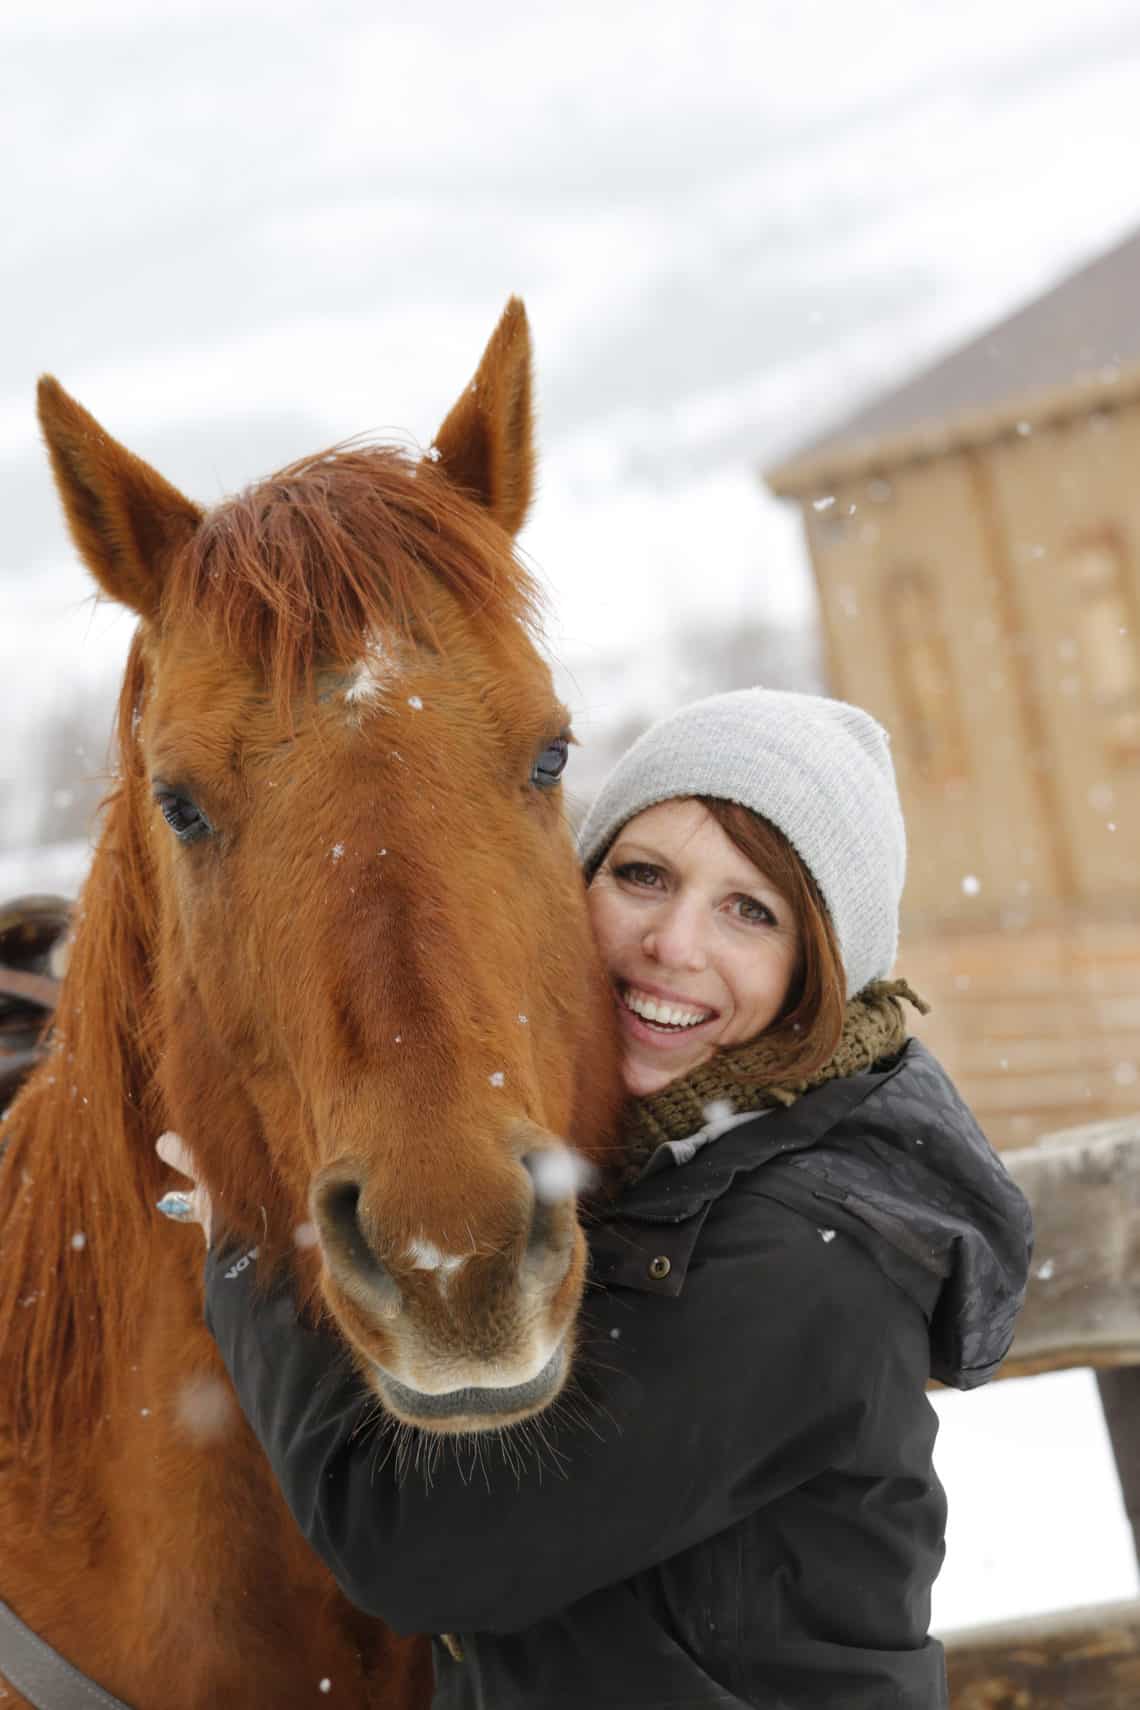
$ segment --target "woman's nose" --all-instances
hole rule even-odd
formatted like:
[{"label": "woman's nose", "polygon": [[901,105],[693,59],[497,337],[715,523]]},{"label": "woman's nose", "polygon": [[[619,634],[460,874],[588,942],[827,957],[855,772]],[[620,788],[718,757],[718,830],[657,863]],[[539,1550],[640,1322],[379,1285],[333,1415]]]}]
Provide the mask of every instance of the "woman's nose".
[{"label": "woman's nose", "polygon": [[708,963],[700,922],[695,911],[676,904],[656,915],[653,925],[644,934],[642,944],[645,954],[662,966],[696,972],[703,970]]}]

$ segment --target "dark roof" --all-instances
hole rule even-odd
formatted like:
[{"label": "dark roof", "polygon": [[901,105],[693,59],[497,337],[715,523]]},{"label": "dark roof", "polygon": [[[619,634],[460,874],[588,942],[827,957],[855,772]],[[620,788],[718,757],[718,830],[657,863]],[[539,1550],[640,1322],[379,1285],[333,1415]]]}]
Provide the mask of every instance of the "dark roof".
[{"label": "dark roof", "polygon": [[788,456],[766,474],[776,491],[799,491],[826,474],[884,465],[1010,429],[1019,412],[1040,416],[1032,407],[1074,392],[1081,396],[1118,385],[1129,370],[1140,365],[1140,235],[1139,231],[1008,318]]}]

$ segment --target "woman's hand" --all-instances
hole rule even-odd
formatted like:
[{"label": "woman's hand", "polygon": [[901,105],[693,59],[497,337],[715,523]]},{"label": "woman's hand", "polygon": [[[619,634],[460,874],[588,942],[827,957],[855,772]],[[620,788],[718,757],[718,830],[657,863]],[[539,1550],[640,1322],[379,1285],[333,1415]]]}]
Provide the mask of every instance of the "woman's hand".
[{"label": "woman's hand", "polygon": [[191,1152],[178,1135],[168,1131],[162,1134],[156,1142],[156,1150],[160,1158],[180,1174],[189,1178],[193,1185],[192,1191],[171,1190],[157,1202],[157,1208],[165,1215],[180,1222],[197,1221],[203,1229],[207,1247],[210,1243],[212,1230],[212,1204],[208,1191],[197,1181],[197,1165]]}]

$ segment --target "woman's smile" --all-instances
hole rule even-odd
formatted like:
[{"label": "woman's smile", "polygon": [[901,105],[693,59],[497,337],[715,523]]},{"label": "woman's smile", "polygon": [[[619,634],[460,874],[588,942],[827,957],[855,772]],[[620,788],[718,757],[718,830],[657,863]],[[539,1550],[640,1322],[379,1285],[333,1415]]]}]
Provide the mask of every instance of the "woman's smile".
[{"label": "woman's smile", "polygon": [[651,1029],[653,1035],[667,1038],[672,1035],[680,1038],[717,1019],[717,1011],[656,987],[618,981],[615,987],[621,1011],[630,1018],[631,1024],[638,1023]]},{"label": "woman's smile", "polygon": [[700,802],[677,798],[650,808],[627,823],[609,850],[589,889],[592,926],[614,991],[624,1048],[623,1071],[627,1091],[636,1096],[650,1095],[709,1059],[716,1049],[752,1039],[775,1021],[783,1010],[799,958],[799,934],[791,905],[774,884],[740,851]]}]

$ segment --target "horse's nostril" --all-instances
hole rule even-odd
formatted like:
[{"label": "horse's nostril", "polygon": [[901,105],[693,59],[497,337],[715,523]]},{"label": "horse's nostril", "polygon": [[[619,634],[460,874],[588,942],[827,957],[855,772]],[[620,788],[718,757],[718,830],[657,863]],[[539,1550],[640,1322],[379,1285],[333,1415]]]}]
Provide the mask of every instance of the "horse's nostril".
[{"label": "horse's nostril", "polygon": [[311,1196],[312,1211],[329,1271],[337,1282],[360,1304],[386,1318],[395,1318],[402,1305],[398,1286],[371,1246],[360,1222],[359,1211],[361,1188],[359,1182],[338,1173],[316,1181]]}]

